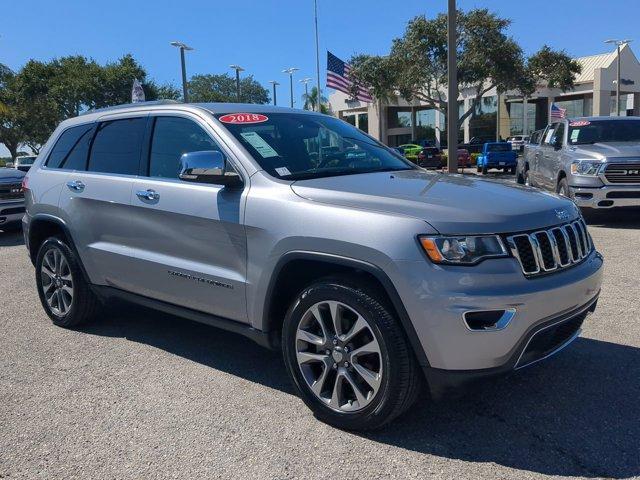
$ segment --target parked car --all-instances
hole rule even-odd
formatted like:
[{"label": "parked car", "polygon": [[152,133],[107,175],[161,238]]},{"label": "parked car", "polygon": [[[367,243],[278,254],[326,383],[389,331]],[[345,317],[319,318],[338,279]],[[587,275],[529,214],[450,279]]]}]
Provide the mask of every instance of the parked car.
[{"label": "parked car", "polygon": [[13,164],[13,168],[20,170],[24,172],[28,172],[37,157],[38,156],[19,156]]},{"label": "parked car", "polygon": [[634,206],[640,206],[640,131],[640,117],[587,117],[583,118],[565,119],[548,125],[544,131],[540,145],[525,156],[522,176],[518,176],[518,181],[551,191],[572,199],[579,206],[585,208],[604,208]]},{"label": "parked car", "polygon": [[524,146],[522,155],[518,157],[516,169],[516,178],[518,183],[529,185],[528,173],[526,172],[531,161],[540,145],[544,131],[543,128],[532,133],[528,141]]},{"label": "parked car", "polygon": [[459,149],[457,150],[458,156],[458,166],[461,168],[465,168],[470,167],[471,163],[471,156],[468,150],[466,149]]},{"label": "parked car", "polygon": [[[346,429],[370,429],[385,424],[409,408],[427,384],[434,398],[466,380],[511,372],[549,357],[576,339],[585,316],[595,308],[601,285],[603,259],[596,251],[578,209],[570,200],[538,191],[472,178],[424,171],[351,125],[320,113],[261,105],[141,103],[87,113],[59,124],[24,180],[27,209],[23,222],[26,247],[37,273],[34,277],[42,306],[54,324],[68,329],[90,320],[115,297],[242,334],[269,348],[282,349],[285,366],[297,393],[321,421]],[[320,139],[339,148],[325,151]],[[552,250],[549,237],[559,242]]]},{"label": "parked car", "polygon": [[515,135],[507,139],[507,142],[511,145],[512,149],[518,152],[522,152],[525,144],[529,142],[529,136],[523,135]]},{"label": "parked car", "polygon": [[512,149],[510,144],[506,142],[490,142],[484,144],[483,149],[477,160],[477,171],[486,174],[490,168],[497,168],[507,172],[515,173],[517,162],[517,153]]},{"label": "parked car", "polygon": [[468,143],[464,143],[459,145],[459,147],[465,149],[470,153],[480,153],[485,143],[494,141],[494,139],[487,137],[472,137]]},{"label": "parked car", "polygon": [[24,197],[22,183],[25,173],[19,170],[11,168],[0,168],[0,230],[8,230],[19,229],[21,226],[21,220],[25,212]]},{"label": "parked car", "polygon": [[443,159],[441,150],[436,147],[424,147],[418,155],[418,159],[417,163],[420,167],[427,168],[433,168],[435,169],[442,168],[443,164]]},{"label": "parked car", "polygon": [[397,147],[402,149],[405,157],[411,160],[415,163],[419,154],[422,150],[422,146],[415,144],[404,144]]}]

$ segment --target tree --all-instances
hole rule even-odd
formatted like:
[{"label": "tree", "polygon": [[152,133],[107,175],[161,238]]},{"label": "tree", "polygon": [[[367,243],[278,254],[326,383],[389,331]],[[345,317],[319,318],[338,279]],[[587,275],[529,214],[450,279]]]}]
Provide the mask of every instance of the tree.
[{"label": "tree", "polygon": [[16,75],[7,67],[0,64],[0,143],[4,144],[9,151],[12,159],[15,159],[18,153],[18,149],[24,136],[20,124],[18,110],[19,102],[16,93]]},{"label": "tree", "polygon": [[[566,89],[572,88],[576,72],[580,72],[580,65],[563,52],[553,51],[547,46],[527,60],[520,46],[505,32],[511,22],[485,9],[476,9],[465,12],[458,12],[458,42],[457,46],[458,80],[459,88],[471,88],[475,92],[469,106],[458,118],[458,126],[477,111],[483,95],[495,87],[500,92],[516,89],[525,95],[532,94],[538,84],[546,82],[551,87]],[[403,37],[394,39],[389,56],[356,55],[352,58],[350,76],[354,81],[353,94],[361,86],[367,86],[375,98],[385,100],[399,94],[409,101],[416,99],[428,107],[447,114],[446,90],[447,82],[447,15],[439,14],[435,19],[428,19],[424,16],[415,17],[408,24]]]},{"label": "tree", "polygon": [[[304,109],[311,110],[315,111],[317,107],[318,103],[318,90],[315,85],[308,94],[303,94],[302,98],[304,102]],[[320,113],[329,113],[329,109],[327,105],[327,98],[320,93]]]},{"label": "tree", "polygon": [[[223,74],[217,74],[195,75],[190,79],[188,87],[190,100],[193,102],[237,102],[236,82],[235,78],[225,73]],[[269,102],[269,91],[263,87],[250,75],[241,79],[240,84],[241,102],[248,103],[265,104]]]}]

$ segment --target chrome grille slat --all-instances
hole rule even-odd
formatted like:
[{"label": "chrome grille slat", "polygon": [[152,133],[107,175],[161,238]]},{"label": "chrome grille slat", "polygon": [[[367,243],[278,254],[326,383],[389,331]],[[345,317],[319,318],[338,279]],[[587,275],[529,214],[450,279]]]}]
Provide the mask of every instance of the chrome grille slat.
[{"label": "chrome grille slat", "polygon": [[593,251],[593,244],[584,222],[580,219],[566,224],[543,230],[506,236],[507,244],[513,256],[518,260],[525,276],[529,277],[561,270],[581,262]]},{"label": "chrome grille slat", "polygon": [[636,184],[640,183],[640,163],[635,162],[633,163],[623,163],[607,164],[603,174],[605,179],[610,183],[615,184]]}]

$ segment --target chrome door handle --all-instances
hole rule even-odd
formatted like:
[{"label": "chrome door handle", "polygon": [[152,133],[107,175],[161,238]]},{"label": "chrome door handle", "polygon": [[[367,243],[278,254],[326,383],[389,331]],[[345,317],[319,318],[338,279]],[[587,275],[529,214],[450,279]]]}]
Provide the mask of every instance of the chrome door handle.
[{"label": "chrome door handle", "polygon": [[145,190],[140,190],[136,192],[136,195],[140,198],[146,200],[152,201],[154,200],[158,200],[160,197],[159,193],[152,189],[149,189]]},{"label": "chrome door handle", "polygon": [[77,180],[75,181],[70,181],[66,183],[67,187],[71,189],[72,190],[80,192],[84,190],[85,186],[85,184],[81,181]]}]

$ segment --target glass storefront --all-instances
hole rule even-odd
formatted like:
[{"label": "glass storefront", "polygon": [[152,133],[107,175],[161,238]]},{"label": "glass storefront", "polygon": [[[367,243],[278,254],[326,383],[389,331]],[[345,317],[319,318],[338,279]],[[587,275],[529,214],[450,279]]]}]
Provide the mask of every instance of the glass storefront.
[{"label": "glass storefront", "polygon": [[[593,108],[593,97],[583,97],[585,98],[580,98],[565,100],[560,100],[553,102],[559,107],[566,110],[565,116],[570,118],[574,117],[591,116]],[[615,110],[615,99],[613,97],[611,107]]]},{"label": "glass storefront", "polygon": [[488,140],[491,139],[495,139],[496,133],[497,111],[497,96],[488,96],[483,98],[476,107],[474,114],[469,120],[469,137],[470,139],[475,137]]},{"label": "glass storefront", "polygon": [[[524,115],[523,102],[510,102],[506,104],[509,115],[510,125],[510,135],[522,135],[524,127]],[[527,102],[527,131],[523,133],[529,136],[536,128],[536,111],[537,105],[533,102]]]}]

